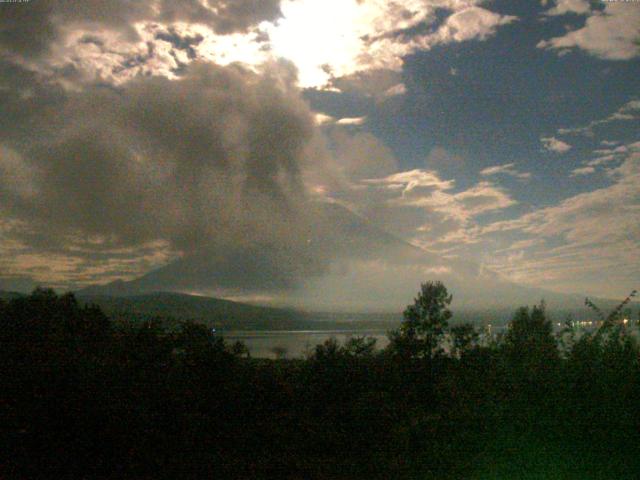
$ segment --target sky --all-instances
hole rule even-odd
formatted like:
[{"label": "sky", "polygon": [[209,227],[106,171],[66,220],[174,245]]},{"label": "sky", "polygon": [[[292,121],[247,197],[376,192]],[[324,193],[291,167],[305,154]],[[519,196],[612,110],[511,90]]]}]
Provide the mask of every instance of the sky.
[{"label": "sky", "polygon": [[[72,2],[34,0],[0,4],[0,288],[23,290],[40,283],[64,289],[135,278],[178,261],[198,266],[197,281],[184,281],[184,291],[266,300],[301,288],[317,296],[355,297],[363,307],[398,284],[398,292],[427,279],[455,277],[460,287],[488,278],[559,292],[621,298],[640,284],[640,3],[575,0],[539,1],[415,0],[161,0],[138,2],[121,0]],[[189,278],[189,266],[176,269]]]}]

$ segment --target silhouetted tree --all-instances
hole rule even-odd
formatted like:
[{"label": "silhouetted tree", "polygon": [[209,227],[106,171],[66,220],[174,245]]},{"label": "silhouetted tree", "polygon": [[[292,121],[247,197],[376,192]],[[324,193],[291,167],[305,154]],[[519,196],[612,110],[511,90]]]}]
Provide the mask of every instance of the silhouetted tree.
[{"label": "silhouetted tree", "polygon": [[540,304],[533,307],[531,311],[526,307],[522,307],[518,309],[509,325],[507,332],[504,338],[505,345],[509,351],[518,356],[526,355],[533,356],[538,355],[547,356],[551,354],[557,354],[557,348],[556,341],[553,335],[553,330],[551,322],[547,319],[545,303],[541,302]]},{"label": "silhouetted tree", "polygon": [[458,356],[462,356],[471,349],[478,345],[479,335],[472,324],[468,324],[459,325],[451,328],[451,332],[453,353]]},{"label": "silhouetted tree", "polygon": [[347,356],[360,358],[365,357],[370,357],[374,355],[377,341],[374,337],[351,337],[344,343],[343,350]]},{"label": "silhouetted tree", "polygon": [[423,283],[417,297],[414,299],[414,303],[406,308],[403,314],[404,319],[399,330],[390,334],[390,350],[403,357],[411,357],[432,358],[442,352],[441,343],[452,314],[448,307],[453,299],[442,282],[436,281]]},{"label": "silhouetted tree", "polygon": [[541,302],[530,310],[526,307],[522,307],[517,310],[504,337],[503,346],[507,362],[507,368],[510,384],[509,394],[512,394],[523,403],[520,413],[524,415],[528,414],[527,421],[531,420],[537,414],[529,410],[538,406],[537,399],[543,403],[549,401],[559,364],[559,352],[554,335],[551,322],[547,318],[545,304]]},{"label": "silhouetted tree", "polygon": [[228,348],[232,355],[239,357],[250,357],[250,352],[247,346],[241,341],[238,340],[231,344]]},{"label": "silhouetted tree", "polygon": [[625,310],[625,308],[637,294],[637,290],[633,290],[629,295],[612,310],[609,314],[605,316],[604,312],[593,302],[588,298],[585,299],[585,303],[597,316],[600,322],[600,326],[595,335],[602,335],[616,325],[622,324],[623,318],[625,315],[630,317],[630,312]]},{"label": "silhouetted tree", "polygon": [[331,337],[321,344],[315,346],[314,352],[311,358],[318,362],[322,362],[333,361],[338,358],[342,356],[342,351],[340,345],[335,337]]}]

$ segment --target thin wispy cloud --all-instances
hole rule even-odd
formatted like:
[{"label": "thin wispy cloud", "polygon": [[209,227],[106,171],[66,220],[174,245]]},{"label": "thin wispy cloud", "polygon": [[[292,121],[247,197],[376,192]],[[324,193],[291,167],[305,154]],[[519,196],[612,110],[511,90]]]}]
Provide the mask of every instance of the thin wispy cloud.
[{"label": "thin wispy cloud", "polygon": [[367,118],[365,117],[353,117],[349,118],[342,118],[338,120],[337,120],[336,124],[339,125],[362,125],[366,122]]},{"label": "thin wispy cloud", "polygon": [[595,172],[595,168],[592,166],[585,166],[587,167],[582,167],[572,170],[571,175],[572,177],[588,175]]},{"label": "thin wispy cloud", "polygon": [[[507,191],[490,182],[482,181],[462,191],[454,192],[455,181],[442,179],[437,172],[418,169],[410,171],[397,173],[384,178],[363,180],[362,184],[369,186],[369,196],[367,200],[375,199],[376,204],[364,210],[371,216],[395,217],[413,220],[403,227],[401,235],[415,244],[427,248],[447,249],[456,244],[476,243],[478,240],[474,233],[478,216],[491,212],[500,211],[517,204]],[[380,191],[384,192],[385,211],[379,210]]]},{"label": "thin wispy cloud", "polygon": [[516,169],[514,163],[508,163],[508,164],[492,166],[493,167],[488,167],[480,171],[480,175],[484,176],[503,175],[511,176],[519,179],[524,180],[531,178],[531,173],[527,172],[521,172]]},{"label": "thin wispy cloud", "polygon": [[595,158],[582,162],[583,167],[575,169],[572,173],[572,176],[587,174],[595,172],[597,168],[605,167],[606,168],[610,168],[612,164],[620,163],[627,158],[629,153],[634,154],[640,151],[640,142],[635,142],[625,145],[619,145],[616,143],[608,146],[611,148],[600,149],[596,149],[592,152]]},{"label": "thin wispy cloud", "polygon": [[636,120],[640,119],[637,112],[640,112],[640,100],[630,100],[610,115],[602,119],[594,120],[584,126],[569,128],[562,128],[558,129],[558,134],[563,135],[574,135],[579,134],[587,136],[594,136],[594,127],[599,127],[614,122],[620,122]]},{"label": "thin wispy cloud", "polygon": [[612,285],[631,285],[640,265],[637,254],[640,249],[640,228],[637,221],[640,204],[640,190],[636,187],[640,177],[640,155],[630,153],[620,166],[607,172],[614,182],[611,186],[572,196],[553,206],[534,211],[515,219],[497,222],[484,228],[483,235],[501,235],[507,232],[518,232],[527,236],[532,241],[543,239],[553,240],[562,239],[562,244],[552,249],[546,248],[528,251],[522,246],[526,253],[515,265],[509,263],[507,258],[496,257],[492,263],[493,267],[514,279],[533,282],[544,281],[556,285],[564,284],[569,277],[575,282],[571,287],[588,290],[591,283],[598,275]]}]

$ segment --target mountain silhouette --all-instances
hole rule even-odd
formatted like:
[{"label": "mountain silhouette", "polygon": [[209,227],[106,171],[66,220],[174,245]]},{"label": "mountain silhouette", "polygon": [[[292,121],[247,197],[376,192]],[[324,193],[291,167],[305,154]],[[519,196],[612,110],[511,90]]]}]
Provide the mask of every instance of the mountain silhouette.
[{"label": "mountain silhouette", "polygon": [[[569,310],[584,309],[584,296],[563,294],[513,283],[474,263],[458,259],[446,259],[411,244],[378,227],[338,203],[326,203],[319,206],[317,231],[309,239],[315,253],[322,258],[332,258],[332,264],[323,270],[317,270],[315,265],[292,267],[291,253],[286,246],[268,243],[256,243],[234,247],[221,251],[211,245],[206,245],[165,265],[130,281],[119,280],[103,285],[91,286],[78,291],[81,296],[130,296],[162,291],[205,294],[216,297],[258,299],[264,303],[266,298],[274,295],[281,300],[275,304],[319,310],[349,310],[400,311],[411,299],[422,280],[435,279],[443,281],[454,295],[454,305],[460,308],[502,308],[534,303],[544,298],[550,306]],[[376,276],[376,267],[393,271]]]}]

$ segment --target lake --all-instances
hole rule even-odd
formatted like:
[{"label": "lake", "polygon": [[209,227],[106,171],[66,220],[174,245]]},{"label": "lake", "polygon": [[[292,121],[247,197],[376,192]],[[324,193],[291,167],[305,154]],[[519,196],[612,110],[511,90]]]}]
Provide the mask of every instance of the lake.
[{"label": "lake", "polygon": [[384,348],[388,343],[387,330],[317,330],[295,331],[224,331],[224,339],[229,342],[241,341],[247,346],[252,357],[259,358],[275,358],[279,355],[289,358],[302,358],[313,351],[314,347],[333,337],[342,345],[348,338],[365,336],[377,339],[376,348]]},{"label": "lake", "polygon": [[[286,358],[303,358],[312,352],[315,346],[333,337],[342,345],[350,338],[363,336],[372,337],[377,340],[376,348],[381,349],[385,348],[389,343],[387,334],[390,329],[376,328],[363,329],[305,330],[224,331],[223,335],[226,341],[230,342],[241,341],[247,346],[252,357],[257,358],[269,358],[274,359],[280,356]],[[503,324],[493,325],[475,325],[478,331],[485,332],[481,336],[481,343],[486,342],[489,338],[504,331],[507,326]],[[578,336],[594,328],[594,322],[577,322]],[[563,326],[560,322],[552,324],[557,334]],[[640,337],[637,327],[632,327],[634,335]],[[443,347],[448,351],[449,345],[446,338]]]}]

